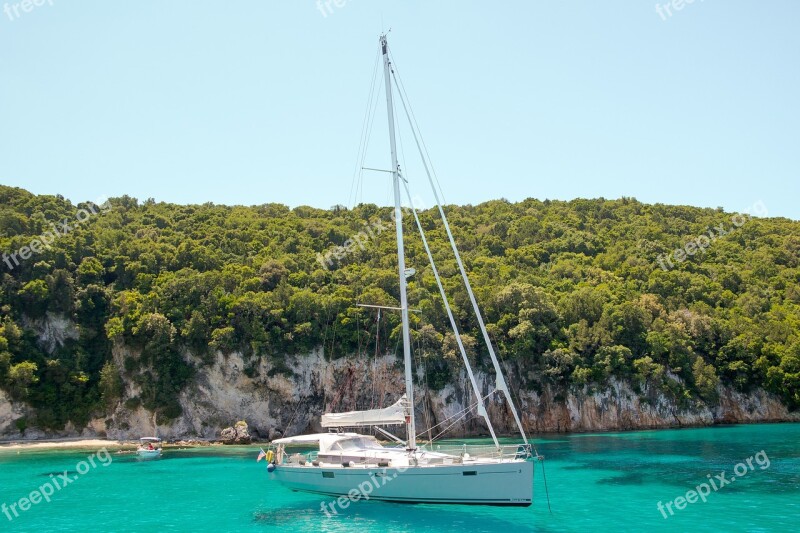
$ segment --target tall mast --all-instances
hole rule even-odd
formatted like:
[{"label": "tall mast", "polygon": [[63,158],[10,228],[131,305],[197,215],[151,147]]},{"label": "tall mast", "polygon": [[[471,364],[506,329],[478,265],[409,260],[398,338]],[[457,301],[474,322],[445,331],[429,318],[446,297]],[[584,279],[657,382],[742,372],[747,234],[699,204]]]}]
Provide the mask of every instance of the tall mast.
[{"label": "tall mast", "polygon": [[408,406],[406,418],[407,440],[407,447],[410,451],[416,448],[415,436],[416,436],[414,413],[414,398],[411,355],[410,346],[409,320],[406,283],[406,274],[403,237],[399,166],[397,158],[391,82],[391,63],[389,59],[386,35],[381,35],[380,42],[383,57],[390,145],[392,164],[393,185],[395,205],[395,219],[398,259],[400,301],[402,321],[406,395]]}]

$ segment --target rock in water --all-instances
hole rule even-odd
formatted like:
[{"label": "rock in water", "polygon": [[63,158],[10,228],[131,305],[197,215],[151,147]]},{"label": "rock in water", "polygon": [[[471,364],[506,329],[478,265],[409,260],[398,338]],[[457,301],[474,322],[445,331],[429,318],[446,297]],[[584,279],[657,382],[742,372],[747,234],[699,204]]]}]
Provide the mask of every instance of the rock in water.
[{"label": "rock in water", "polygon": [[247,423],[244,421],[238,421],[234,427],[236,431],[236,440],[237,444],[251,444],[252,438],[249,433]]},{"label": "rock in water", "polygon": [[250,444],[252,440],[248,430],[248,424],[244,421],[239,421],[234,426],[223,429],[220,434],[220,439],[225,445],[242,444]]},{"label": "rock in water", "polygon": [[224,444],[234,444],[236,436],[236,430],[232,427],[227,427],[222,430],[220,434],[220,438]]}]

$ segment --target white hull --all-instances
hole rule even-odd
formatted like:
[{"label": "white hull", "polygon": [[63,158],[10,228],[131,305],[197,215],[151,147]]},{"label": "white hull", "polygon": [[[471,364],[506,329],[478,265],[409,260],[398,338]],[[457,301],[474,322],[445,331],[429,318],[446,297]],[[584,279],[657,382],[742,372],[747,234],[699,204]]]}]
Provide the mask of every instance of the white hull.
[{"label": "white hull", "polygon": [[142,459],[155,459],[161,457],[161,450],[138,450],[137,453],[138,457]]},{"label": "white hull", "polygon": [[533,464],[528,461],[520,460],[507,462],[410,467],[406,469],[374,467],[370,466],[346,467],[304,466],[293,464],[278,465],[270,476],[291,490],[321,494],[334,497],[353,495],[352,499],[374,500],[407,503],[500,505],[515,506],[531,506],[533,495]]},{"label": "white hull", "polygon": [[[531,450],[475,299],[413,124],[411,128],[426,170],[456,260],[497,376],[495,392],[503,392],[525,444],[501,446],[496,436],[484,404],[486,398],[476,382],[442,283],[416,210],[412,209],[433,273],[476,398],[477,414],[484,418],[495,446],[456,446],[450,453],[437,444],[434,450],[416,446],[416,434],[413,373],[407,292],[407,280],[416,271],[406,268],[400,192],[400,182],[408,183],[402,176],[397,158],[392,90],[393,69],[390,61],[386,34],[381,34],[380,43],[383,59],[393,183],[400,307],[392,307],[358,304],[363,306],[400,310],[406,394],[398,402],[387,408],[323,414],[321,426],[339,432],[285,437],[272,441],[276,449],[273,463],[271,452],[266,452],[271,477],[292,490],[321,494],[338,499],[343,506],[343,496],[352,501],[359,499],[411,503],[530,506],[533,498],[533,464],[525,459],[531,457]],[[381,429],[381,434],[401,444],[392,448],[382,447],[374,436],[340,432],[344,428],[351,428],[405,424],[405,442]],[[318,444],[318,451],[305,454],[295,453],[287,457],[285,446],[313,444]],[[451,417],[434,426],[450,423],[439,435],[454,425]],[[463,419],[474,406],[454,415]],[[405,110],[406,106],[401,90],[398,95]],[[408,187],[403,185],[410,199]]]}]

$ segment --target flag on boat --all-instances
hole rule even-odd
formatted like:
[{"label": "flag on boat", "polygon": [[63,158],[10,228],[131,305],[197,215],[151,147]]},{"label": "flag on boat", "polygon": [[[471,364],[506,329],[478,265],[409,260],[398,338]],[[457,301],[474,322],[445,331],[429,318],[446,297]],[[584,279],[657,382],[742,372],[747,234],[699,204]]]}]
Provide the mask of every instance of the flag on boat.
[{"label": "flag on boat", "polygon": [[257,462],[260,462],[261,459],[265,458],[267,454],[266,453],[263,449],[260,449],[260,452],[257,458]]}]

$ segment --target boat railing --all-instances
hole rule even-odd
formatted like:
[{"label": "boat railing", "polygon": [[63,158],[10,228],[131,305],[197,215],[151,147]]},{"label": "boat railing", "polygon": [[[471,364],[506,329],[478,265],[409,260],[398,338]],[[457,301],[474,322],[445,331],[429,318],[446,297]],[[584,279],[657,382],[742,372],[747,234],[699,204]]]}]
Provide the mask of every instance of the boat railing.
[{"label": "boat railing", "polygon": [[487,445],[465,444],[460,445],[448,444],[433,444],[424,448],[430,451],[460,457],[464,459],[526,459],[533,456],[530,444],[500,445],[501,446]]},{"label": "boat railing", "polygon": [[283,455],[283,463],[303,464],[305,463],[312,464],[318,461],[335,463],[374,464],[378,464],[386,461],[386,458],[380,452],[368,453],[356,456],[341,451],[330,453],[324,453],[321,458],[319,451],[309,451],[311,452],[288,454]]},{"label": "boat railing", "polygon": [[380,449],[373,452],[366,452],[360,451],[356,454],[350,453],[346,451],[339,451],[322,454],[321,461],[345,464],[374,465],[390,464],[390,460]]},{"label": "boat railing", "polygon": [[[462,444],[433,444],[420,446],[419,460],[426,464],[443,464],[460,463],[472,459],[517,460],[533,457],[531,444],[517,444],[496,446],[492,445]],[[320,455],[318,451],[312,451],[304,453],[293,453],[279,454],[279,463],[287,464],[315,465],[319,462],[346,464],[374,465],[391,464],[387,456],[376,449],[376,453],[363,453],[356,456],[342,451]],[[439,457],[425,456],[426,452],[433,452],[450,456],[452,460]]]}]

